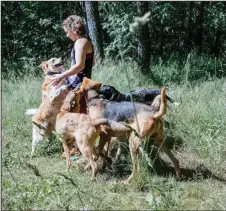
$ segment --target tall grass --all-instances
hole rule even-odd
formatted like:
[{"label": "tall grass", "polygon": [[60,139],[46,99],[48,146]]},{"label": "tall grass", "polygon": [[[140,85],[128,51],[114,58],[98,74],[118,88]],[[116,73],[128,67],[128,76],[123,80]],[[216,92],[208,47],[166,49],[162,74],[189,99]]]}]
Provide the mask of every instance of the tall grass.
[{"label": "tall grass", "polygon": [[[50,146],[59,148],[59,144],[45,140],[38,147],[36,157],[30,159],[31,143],[31,118],[23,116],[25,109],[39,107],[41,96],[41,84],[43,79],[39,77],[26,77],[20,80],[2,80],[2,160],[3,165],[2,180],[2,207],[7,210],[22,209],[32,209],[36,210],[45,209],[57,210],[80,209],[118,210],[125,209],[157,209],[161,210],[190,209],[225,209],[225,199],[226,193],[225,183],[226,179],[225,164],[225,145],[226,135],[225,128],[226,122],[225,118],[226,114],[223,86],[224,79],[210,75],[203,80],[196,80],[191,77],[195,69],[188,58],[182,67],[172,60],[171,63],[158,63],[154,64],[149,74],[145,75],[141,74],[132,60],[125,63],[104,60],[104,64],[97,64],[93,72],[93,79],[114,86],[121,92],[129,91],[128,83],[124,70],[125,64],[128,72],[131,88],[148,87],[159,88],[163,85],[167,87],[167,94],[177,101],[182,100],[182,104],[176,107],[168,102],[166,120],[171,124],[166,133],[166,141],[172,144],[172,148],[181,165],[183,179],[179,183],[175,180],[171,164],[166,156],[162,152],[155,170],[151,169],[142,161],[142,172],[134,178],[133,182],[127,187],[118,182],[128,176],[128,172],[118,172],[106,171],[98,174],[95,182],[89,182],[91,172],[83,172],[79,166],[74,163],[68,174],[65,172],[66,166],[65,160],[60,158],[61,153],[60,149],[54,150],[47,154],[43,152]],[[131,169],[129,161],[125,166],[120,165],[121,169]],[[202,64],[208,64],[208,60]]]}]

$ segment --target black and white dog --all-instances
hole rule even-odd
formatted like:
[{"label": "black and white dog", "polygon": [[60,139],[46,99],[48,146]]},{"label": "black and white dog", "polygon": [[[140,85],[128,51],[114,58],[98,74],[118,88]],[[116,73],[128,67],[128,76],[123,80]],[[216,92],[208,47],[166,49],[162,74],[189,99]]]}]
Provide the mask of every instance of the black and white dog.
[{"label": "black and white dog", "polygon": [[[160,95],[162,90],[158,89],[144,88],[131,91],[131,93],[121,93],[112,86],[108,85],[102,85],[99,92],[100,97],[107,100],[119,102],[124,101],[131,101],[131,95],[133,99],[133,101],[145,104],[147,105],[151,105],[156,96]],[[176,105],[178,105],[181,103],[176,102],[170,97],[166,95],[167,100],[172,103]]]}]

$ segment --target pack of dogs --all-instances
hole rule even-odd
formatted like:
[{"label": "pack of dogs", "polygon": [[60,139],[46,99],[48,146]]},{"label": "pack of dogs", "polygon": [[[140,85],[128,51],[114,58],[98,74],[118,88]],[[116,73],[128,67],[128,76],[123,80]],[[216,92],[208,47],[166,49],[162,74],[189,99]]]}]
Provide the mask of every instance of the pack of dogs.
[{"label": "pack of dogs", "polygon": [[[160,149],[170,158],[175,169],[177,179],[180,179],[180,171],[179,162],[165,143],[164,126],[164,122],[163,117],[166,113],[167,107],[167,101],[179,105],[179,104],[166,94],[166,89],[151,89],[149,88],[134,90],[129,93],[121,93],[112,86],[106,85],[102,85],[102,83],[94,81],[85,77],[80,85],[73,89],[64,80],[57,86],[52,86],[51,79],[63,71],[62,58],[52,58],[47,61],[42,62],[39,67],[43,70],[45,76],[42,86],[42,96],[41,103],[38,109],[28,109],[24,114],[32,116],[33,129],[32,130],[32,155],[34,154],[36,146],[42,141],[44,137],[49,137],[54,130],[61,138],[66,159],[67,171],[71,165],[70,155],[73,150],[74,146],[78,147],[84,160],[86,161],[85,170],[91,167],[92,171],[92,179],[95,178],[98,171],[97,162],[98,159],[109,160],[109,151],[114,140],[128,144],[131,156],[133,166],[131,175],[123,182],[128,185],[135,173],[139,173],[140,169],[140,148],[143,141],[148,141],[152,136]],[[85,96],[88,113],[86,114],[80,113],[80,98]],[[99,140],[98,147],[95,146],[98,138]]]}]

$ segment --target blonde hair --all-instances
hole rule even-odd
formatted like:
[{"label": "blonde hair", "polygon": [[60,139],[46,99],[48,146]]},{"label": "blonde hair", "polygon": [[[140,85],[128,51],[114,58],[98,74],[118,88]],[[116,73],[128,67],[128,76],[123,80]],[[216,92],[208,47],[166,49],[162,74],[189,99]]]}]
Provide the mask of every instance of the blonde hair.
[{"label": "blonde hair", "polygon": [[67,28],[66,29],[71,31],[77,33],[78,37],[79,36],[86,34],[86,31],[84,22],[82,18],[82,17],[76,15],[72,15],[68,17],[63,21],[62,26],[63,27]]}]

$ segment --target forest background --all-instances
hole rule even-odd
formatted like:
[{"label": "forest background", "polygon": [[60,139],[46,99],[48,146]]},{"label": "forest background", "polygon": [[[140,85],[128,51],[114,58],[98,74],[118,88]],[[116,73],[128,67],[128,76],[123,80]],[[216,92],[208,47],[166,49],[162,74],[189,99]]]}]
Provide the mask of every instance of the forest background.
[{"label": "forest background", "polygon": [[[226,210],[226,151],[225,147],[226,137],[226,109],[225,105],[226,87],[226,1],[154,1],[146,2],[66,1],[1,1],[1,54],[2,98],[2,210],[114,210]],[[70,50],[74,44],[66,37],[61,25],[63,20],[71,14],[81,15],[86,20],[88,32],[95,46],[96,60],[92,77],[96,81],[111,85],[121,92],[128,92],[132,89],[148,87],[153,88],[166,87],[169,96],[182,103],[178,106],[167,103],[167,113],[164,117],[169,123],[169,128],[166,128],[166,141],[180,162],[182,177],[181,181],[176,181],[175,172],[169,160],[163,153],[159,153],[155,145],[144,147],[146,155],[141,158],[141,174],[135,176],[131,184],[126,186],[121,183],[131,172],[131,161],[129,153],[125,150],[121,160],[110,169],[100,169],[95,182],[89,183],[91,171],[83,172],[79,166],[74,163],[68,173],[65,172],[65,160],[61,158],[62,143],[58,140],[44,140],[37,148],[35,156],[31,159],[32,119],[23,115],[27,108],[36,108],[40,105],[43,74],[39,66],[41,62],[53,57],[64,57],[65,69],[69,67]],[[141,17],[150,11],[149,22],[136,30],[129,31],[137,16]],[[147,157],[151,160],[151,165],[145,161]]]},{"label": "forest background", "polygon": [[[88,26],[87,29],[94,43],[96,55],[101,58],[117,60],[122,53],[124,58],[130,58],[138,63],[141,72],[149,73],[155,64],[175,60],[182,65],[188,60],[188,55],[197,59],[191,59],[191,64],[197,66],[199,70],[190,74],[189,79],[196,80],[214,74],[219,76],[223,76],[222,67],[222,63],[220,59],[225,58],[226,44],[226,22],[225,18],[226,4],[224,1],[220,2],[156,2],[77,2],[73,1],[67,2],[21,2],[17,1],[7,2],[1,2],[2,14],[2,43],[2,74],[3,78],[13,75],[21,77],[25,74],[39,74],[40,72],[37,67],[31,71],[31,67],[36,67],[46,58],[64,56],[69,58],[69,52],[73,44],[70,40],[66,38],[61,26],[63,20],[71,14],[76,14],[85,18]],[[133,33],[128,31],[130,24],[134,22],[134,17],[141,16],[150,11],[151,13],[149,22],[139,30]],[[176,72],[174,78],[168,78],[175,82],[179,82],[182,76]],[[206,57],[210,60],[210,64],[206,65]]]}]

